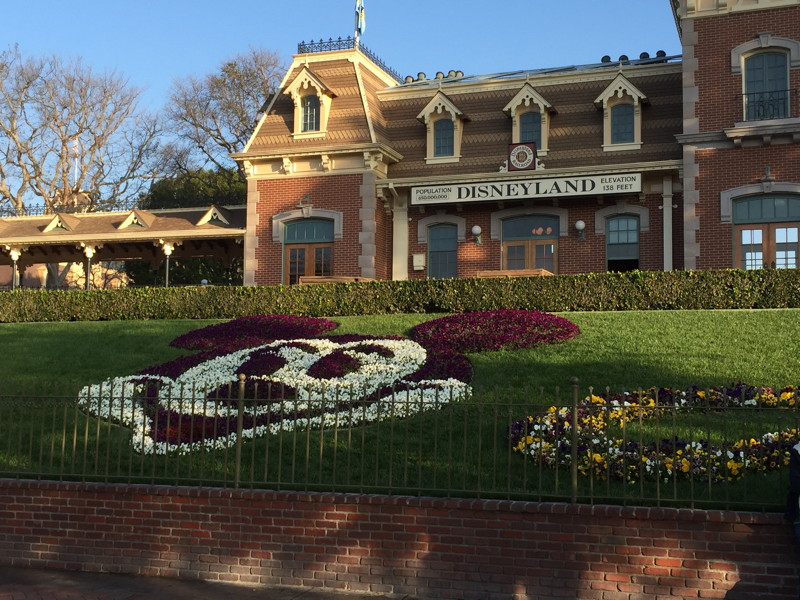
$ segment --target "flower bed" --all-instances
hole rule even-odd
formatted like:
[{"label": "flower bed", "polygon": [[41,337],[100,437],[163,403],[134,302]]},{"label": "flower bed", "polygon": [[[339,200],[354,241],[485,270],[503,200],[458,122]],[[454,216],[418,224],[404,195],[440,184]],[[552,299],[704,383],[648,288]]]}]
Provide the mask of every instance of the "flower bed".
[{"label": "flower bed", "polygon": [[185,452],[225,447],[237,439],[240,380],[244,388],[242,437],[253,438],[297,428],[347,426],[412,415],[470,397],[472,368],[464,352],[552,343],[577,335],[577,327],[561,318],[528,311],[489,311],[436,319],[414,329],[417,341],[395,336],[380,338],[356,335],[313,337],[337,327],[331,320],[285,315],[254,315],[192,331],[175,339],[171,345],[201,352],[151,367],[131,376],[114,378],[84,388],[79,395],[79,405],[90,414],[122,423],[133,430],[132,447],[143,453]]},{"label": "flower bed", "polygon": [[411,332],[411,338],[428,348],[445,348],[455,352],[475,352],[522,349],[542,344],[552,344],[566,341],[578,335],[580,330],[576,325],[566,319],[548,313],[520,310],[495,310],[452,315],[425,322],[413,328]]},{"label": "flower bed", "polygon": [[628,393],[604,397],[592,395],[580,402],[576,417],[568,407],[551,407],[542,415],[528,417],[512,424],[509,430],[509,437],[514,450],[544,465],[569,465],[571,461],[571,440],[573,423],[578,422],[578,471],[602,479],[611,478],[634,482],[642,478],[669,480],[676,477],[692,477],[715,482],[736,480],[748,473],[762,473],[787,466],[791,447],[798,443],[798,431],[793,429],[767,433],[758,437],[714,445],[706,440],[682,440],[675,438],[646,443],[612,437],[607,432],[610,423],[617,422],[624,428],[626,423],[663,416],[668,413],[686,413],[691,410],[721,410],[735,408],[795,408],[800,400],[800,392],[792,386],[779,391],[739,384],[728,388],[715,388],[706,392],[693,387],[683,391],[660,388],[652,388],[642,393]]}]

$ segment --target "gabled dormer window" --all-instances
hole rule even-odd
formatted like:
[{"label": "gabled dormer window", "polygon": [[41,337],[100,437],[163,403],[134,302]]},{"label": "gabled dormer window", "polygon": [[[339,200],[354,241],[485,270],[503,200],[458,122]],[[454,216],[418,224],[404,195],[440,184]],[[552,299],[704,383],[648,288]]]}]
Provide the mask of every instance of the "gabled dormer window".
[{"label": "gabled dormer window", "polygon": [[552,105],[537,92],[530,83],[526,83],[510,102],[502,109],[512,118],[512,143],[536,143],[537,155],[542,156],[548,153],[550,116],[554,111]]},{"label": "gabled dormer window", "polygon": [[324,137],[327,131],[327,124],[332,101],[335,95],[323,81],[305,66],[285,89],[284,93],[292,97],[295,106],[294,117],[293,135],[296,139]]},{"label": "gabled dormer window", "polygon": [[646,96],[620,72],[611,83],[596,99],[595,103],[603,112],[604,134],[602,147],[605,152],[616,151],[639,150],[642,146],[641,128],[642,122],[642,106],[647,100]]},{"label": "gabled dormer window", "polygon": [[461,143],[463,132],[463,125],[467,118],[444,93],[438,92],[417,117],[426,125],[426,164],[433,164],[459,162],[461,155]]}]

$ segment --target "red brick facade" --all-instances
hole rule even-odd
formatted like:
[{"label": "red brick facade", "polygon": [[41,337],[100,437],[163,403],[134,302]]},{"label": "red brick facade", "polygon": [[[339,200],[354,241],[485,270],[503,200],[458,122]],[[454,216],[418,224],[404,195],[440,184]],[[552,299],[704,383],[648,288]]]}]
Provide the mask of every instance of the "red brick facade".
[{"label": "red brick facade", "polygon": [[[244,243],[257,244],[256,260],[247,265],[256,283],[281,282],[281,240],[271,239],[273,216],[294,207],[306,193],[314,206],[342,213],[345,234],[334,242],[334,272],[338,276],[405,279],[431,277],[428,239],[424,229],[440,222],[458,225],[457,277],[503,268],[503,235],[498,220],[514,212],[556,215],[562,228],[553,245],[558,256],[552,270],[560,274],[609,270],[605,218],[632,214],[639,217],[638,259],[625,267],[646,270],[742,267],[741,243],[729,213],[732,202],[755,195],[786,194],[800,204],[800,2],[789,0],[674,2],[684,57],[658,55],[579,66],[476,77],[457,72],[397,80],[357,50],[313,51],[296,58],[278,95],[265,114],[246,152],[235,157],[245,163],[258,190],[249,199],[259,213],[259,231]],[[633,193],[598,188],[591,193],[530,194],[483,198],[449,195],[447,201],[422,198],[419,190],[486,183],[527,182],[634,173],[642,183]],[[746,60],[763,51],[787,55],[788,113],[757,118],[744,113]],[[541,125],[540,169],[507,172],[508,147],[519,138],[519,117],[525,111],[538,112]],[[311,133],[298,130],[297,113],[303,89],[322,97],[325,126]],[[620,100],[633,103],[637,134],[623,144],[612,139],[611,107]],[[444,115],[455,124],[453,155],[434,156],[433,123]],[[482,245],[476,245],[470,231],[476,225],[482,229]],[[585,222],[584,240],[579,240],[575,222]],[[356,173],[364,175],[358,192],[354,191]]]},{"label": "red brick facade", "polygon": [[[684,212],[690,245],[697,244],[685,268],[707,269],[741,267],[736,261],[738,239],[734,237],[734,226],[721,208],[723,196],[735,189],[734,198],[760,194],[787,193],[796,196],[800,191],[800,115],[798,108],[800,83],[800,66],[789,50],[789,113],[784,120],[746,121],[743,106],[744,91],[742,59],[762,51],[785,51],[784,40],[800,41],[800,5],[711,16],[684,21],[684,79],[695,84],[688,86],[688,101],[686,135],[681,137],[685,145],[685,167],[687,202]],[[765,253],[764,264],[772,263]],[[736,51],[744,46],[741,56]]]},{"label": "red brick facade", "polygon": [[790,528],[779,515],[679,509],[568,505],[555,503],[376,496],[0,480],[0,564],[174,577],[254,585],[302,586],[442,599],[483,600],[487,598],[605,600],[695,598],[783,600],[797,597],[797,569]]}]

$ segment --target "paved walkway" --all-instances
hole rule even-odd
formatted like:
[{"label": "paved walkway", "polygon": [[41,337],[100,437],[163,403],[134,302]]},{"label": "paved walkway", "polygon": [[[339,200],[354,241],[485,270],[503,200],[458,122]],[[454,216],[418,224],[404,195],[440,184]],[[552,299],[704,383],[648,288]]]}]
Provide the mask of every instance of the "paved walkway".
[{"label": "paved walkway", "polygon": [[388,600],[389,596],[331,591],[320,591],[314,588],[257,587],[198,581],[181,580],[161,577],[148,577],[119,574],[104,574],[10,567],[0,566],[0,600],[234,600]]}]

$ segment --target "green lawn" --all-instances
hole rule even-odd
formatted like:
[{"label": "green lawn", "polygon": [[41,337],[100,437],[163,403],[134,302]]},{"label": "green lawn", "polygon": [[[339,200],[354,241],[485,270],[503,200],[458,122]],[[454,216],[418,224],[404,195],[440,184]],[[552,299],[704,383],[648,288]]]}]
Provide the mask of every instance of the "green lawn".
[{"label": "green lawn", "polygon": [[[347,490],[496,495],[506,497],[564,498],[570,473],[545,470],[509,452],[504,436],[507,424],[552,403],[568,403],[567,387],[570,377],[579,376],[582,395],[591,386],[619,391],[655,386],[686,387],[693,384],[703,387],[739,382],[780,387],[796,383],[800,358],[800,310],[771,310],[767,311],[677,311],[562,314],[580,326],[582,334],[568,343],[509,352],[482,353],[470,356],[475,368],[473,399],[467,404],[407,419],[345,430],[301,431],[244,444],[243,481],[258,485]],[[8,391],[17,387],[15,381],[39,391],[0,406],[0,466],[6,474],[20,472],[36,475],[64,470],[84,476],[141,480],[143,475],[156,482],[231,482],[232,450],[179,458],[144,457],[129,451],[127,431],[110,422],[101,422],[47,403],[50,382],[65,383],[64,395],[69,398],[81,385],[135,372],[147,366],[180,356],[183,351],[169,347],[169,340],[208,321],[123,322],[0,324],[0,347],[4,350],[0,373]],[[689,496],[699,505],[776,506],[782,501],[783,475],[770,475],[760,481],[710,487],[701,481],[677,485],[651,481],[633,486],[583,478],[580,497],[596,501],[684,503]],[[673,431],[694,439],[761,435],[765,430],[794,424],[796,415],[784,412],[779,415],[741,413],[699,420],[684,418],[631,428],[630,436],[662,436]],[[410,327],[437,315],[392,315],[336,318],[341,326],[333,333],[407,334]],[[35,411],[30,409],[32,396],[38,398]]]},{"label": "green lawn", "polygon": [[[495,387],[535,388],[564,386],[572,375],[580,378],[582,385],[628,389],[643,386],[708,386],[743,381],[757,385],[781,386],[798,383],[800,368],[800,309],[750,311],[671,311],[561,314],[581,327],[581,335],[568,343],[511,352],[482,353],[471,357],[476,370],[474,385],[480,390]],[[180,356],[183,351],[168,346],[171,339],[187,331],[207,324],[211,321],[131,321],[0,324],[0,346],[3,354],[0,375],[4,381],[63,381],[92,382],[116,375],[129,374],[147,366]],[[405,335],[412,326],[437,315],[383,315],[334,318],[341,326],[332,333],[394,334]]]}]

